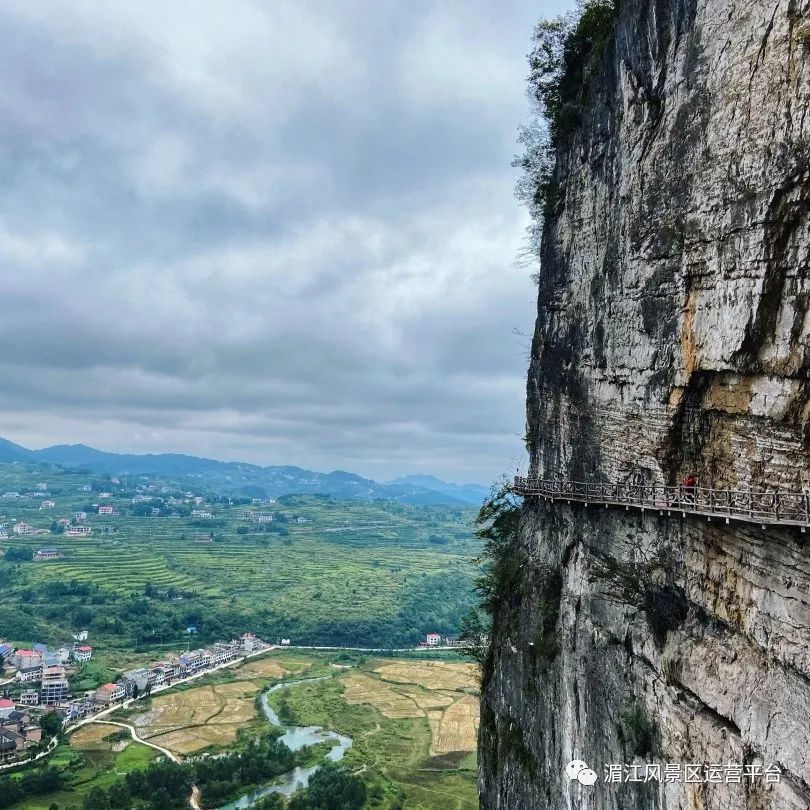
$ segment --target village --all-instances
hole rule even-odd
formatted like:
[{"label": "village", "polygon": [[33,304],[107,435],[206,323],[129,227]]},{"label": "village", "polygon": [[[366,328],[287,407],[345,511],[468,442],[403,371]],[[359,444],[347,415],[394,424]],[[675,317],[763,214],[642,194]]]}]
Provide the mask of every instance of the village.
[{"label": "village", "polygon": [[87,642],[87,631],[81,631],[74,636],[73,644],[51,649],[39,642],[28,648],[17,648],[9,642],[0,640],[0,691],[0,767],[27,761],[41,748],[43,730],[40,721],[45,715],[58,718],[57,729],[88,719],[126,700],[142,697],[235,661],[272,649],[270,645],[248,632],[233,640],[215,643],[206,648],[190,650],[146,666],[127,671],[118,679],[77,695],[70,694],[69,676],[93,656],[93,648]]},{"label": "village", "polygon": [[[300,515],[287,516],[261,509],[276,505],[275,498],[225,498],[215,505],[210,498],[190,491],[181,492],[169,487],[149,483],[136,485],[134,492],[128,493],[118,478],[110,477],[108,492],[88,484],[81,486],[75,494],[67,496],[70,503],[77,496],[92,495],[92,502],[72,511],[68,516],[58,514],[56,496],[50,492],[48,482],[41,481],[30,491],[11,490],[0,494],[0,501],[20,507],[25,513],[25,518],[0,516],[0,540],[7,540],[11,537],[28,538],[66,538],[88,538],[96,531],[104,535],[118,533],[118,526],[108,520],[125,514],[135,518],[187,518],[199,527],[216,518],[229,517],[263,528],[270,528],[274,521],[306,523],[308,518]],[[39,562],[58,560],[64,556],[65,550],[51,544],[30,550],[30,559]],[[192,537],[198,543],[213,542],[213,532],[199,532]],[[35,516],[43,513],[48,526],[34,525],[42,522],[29,516],[33,508]]]}]

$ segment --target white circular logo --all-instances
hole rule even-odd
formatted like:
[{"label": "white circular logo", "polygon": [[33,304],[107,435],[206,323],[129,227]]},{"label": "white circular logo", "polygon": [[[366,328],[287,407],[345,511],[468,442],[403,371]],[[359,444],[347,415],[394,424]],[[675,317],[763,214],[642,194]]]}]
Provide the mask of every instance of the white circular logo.
[{"label": "white circular logo", "polygon": [[577,779],[580,773],[584,770],[588,769],[587,763],[581,760],[577,760],[573,760],[567,765],[565,770],[567,775],[571,781]]},{"label": "white circular logo", "polygon": [[586,767],[578,773],[577,780],[582,784],[588,786],[593,786],[596,782],[598,778],[596,772],[591,769]]}]

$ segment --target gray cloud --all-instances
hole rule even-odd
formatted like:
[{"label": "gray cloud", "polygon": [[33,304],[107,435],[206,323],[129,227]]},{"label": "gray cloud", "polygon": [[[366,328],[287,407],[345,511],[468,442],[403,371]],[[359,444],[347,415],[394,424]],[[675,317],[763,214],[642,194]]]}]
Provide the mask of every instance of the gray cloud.
[{"label": "gray cloud", "polygon": [[488,480],[520,458],[526,350],[512,330],[530,331],[535,295],[527,272],[513,267],[527,220],[511,196],[515,173],[509,168],[517,124],[526,115],[524,55],[535,18],[570,3],[398,2],[220,3],[8,2],[0,8],[5,70],[0,73],[0,184],[0,272],[3,312],[0,322],[0,434],[32,446],[69,440],[121,451],[178,451],[258,462],[349,469],[379,477],[423,470],[452,478]]}]

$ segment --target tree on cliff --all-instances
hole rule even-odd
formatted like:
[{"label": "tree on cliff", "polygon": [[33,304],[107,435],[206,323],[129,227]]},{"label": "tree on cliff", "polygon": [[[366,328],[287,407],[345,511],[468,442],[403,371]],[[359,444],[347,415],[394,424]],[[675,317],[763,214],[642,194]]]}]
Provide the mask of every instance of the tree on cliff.
[{"label": "tree on cliff", "polygon": [[464,654],[483,665],[488,653],[487,646],[488,630],[487,626],[482,620],[480,612],[477,608],[472,608],[461,623],[460,628],[459,640],[465,643]]},{"label": "tree on cliff", "polygon": [[480,607],[493,618],[498,608],[507,597],[519,571],[519,560],[516,542],[520,517],[520,510],[510,486],[506,483],[493,490],[490,496],[483,504],[475,521],[477,537],[484,541],[483,553],[478,560],[482,572],[475,582],[477,592],[481,598]]},{"label": "tree on cliff", "polygon": [[462,626],[462,639],[473,643],[466,653],[482,666],[482,678],[486,679],[491,662],[492,638],[487,639],[487,628],[492,627],[490,637],[497,632],[499,614],[512,597],[520,575],[521,556],[517,541],[520,516],[520,508],[510,485],[505,482],[498,487],[494,487],[489,497],[482,505],[476,520],[476,536],[483,541],[482,553],[475,562],[479,565],[481,573],[475,581],[476,591],[480,599],[479,607],[486,615],[486,621],[482,621],[479,610],[474,609],[467,617]]},{"label": "tree on cliff", "polygon": [[529,254],[536,257],[539,253],[543,222],[555,204],[559,178],[555,177],[556,155],[570,134],[578,128],[589,82],[596,72],[598,61],[611,34],[617,13],[618,0],[587,0],[577,13],[540,21],[534,31],[532,49],[528,55],[530,70],[526,90],[533,104],[534,114],[529,124],[521,128],[518,141],[523,147],[522,153],[516,156],[512,165],[522,170],[515,192],[518,199],[528,207],[533,221],[529,228]]}]

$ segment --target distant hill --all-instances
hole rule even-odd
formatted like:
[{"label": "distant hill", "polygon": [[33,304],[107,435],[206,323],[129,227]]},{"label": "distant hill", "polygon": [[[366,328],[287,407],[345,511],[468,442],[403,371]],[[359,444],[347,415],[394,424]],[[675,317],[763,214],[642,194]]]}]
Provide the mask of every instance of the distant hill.
[{"label": "distant hill", "polygon": [[0,438],[0,462],[31,461],[36,460],[35,453],[21,446],[4,439]]},{"label": "distant hill", "polygon": [[58,445],[34,451],[35,457],[40,460],[64,466],[85,468],[99,473],[144,474],[191,474],[229,467],[262,469],[251,465],[235,465],[224,462],[179,454],[123,454],[101,451],[85,445]]},{"label": "distant hill", "polygon": [[388,483],[395,485],[408,485],[431,490],[478,506],[489,495],[490,487],[471,483],[461,485],[447,482],[430,475],[410,475],[397,478]]},{"label": "distant hill", "polygon": [[408,476],[388,482],[378,482],[343,470],[322,473],[293,466],[262,466],[238,462],[227,462],[180,454],[121,454],[103,451],[84,445],[57,445],[37,450],[31,450],[0,438],[0,462],[44,462],[64,467],[83,469],[101,475],[152,475],[175,479],[192,478],[222,491],[254,497],[277,497],[289,494],[321,494],[339,498],[362,500],[386,499],[416,505],[442,504],[451,505],[479,504],[489,489],[476,484],[456,485],[428,475]]}]

